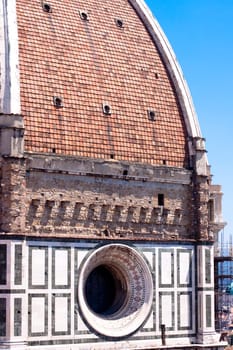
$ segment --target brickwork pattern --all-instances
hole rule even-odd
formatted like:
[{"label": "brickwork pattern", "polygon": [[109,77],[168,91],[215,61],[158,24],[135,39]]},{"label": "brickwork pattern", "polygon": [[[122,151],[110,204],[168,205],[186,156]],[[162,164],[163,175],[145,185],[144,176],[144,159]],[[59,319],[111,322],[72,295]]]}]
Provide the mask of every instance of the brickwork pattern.
[{"label": "brickwork pattern", "polygon": [[[51,12],[44,12],[40,0],[32,1],[22,0],[17,2],[17,15],[19,39],[21,106],[26,128],[25,145],[28,152],[40,152],[108,159],[110,158],[154,164],[165,164],[182,167],[187,165],[188,154],[185,128],[174,90],[158,51],[144,26],[127,0],[112,1],[107,0],[100,4],[93,0],[68,1],[58,0],[50,0]],[[111,115],[105,115],[101,107],[104,102],[108,103],[112,110]],[[63,107],[57,109],[53,103],[53,96],[61,97]],[[86,10],[89,21],[81,20],[79,10]],[[155,113],[155,121],[148,120],[148,112],[151,108]],[[116,19],[120,19],[124,22],[122,28],[116,25]]]}]

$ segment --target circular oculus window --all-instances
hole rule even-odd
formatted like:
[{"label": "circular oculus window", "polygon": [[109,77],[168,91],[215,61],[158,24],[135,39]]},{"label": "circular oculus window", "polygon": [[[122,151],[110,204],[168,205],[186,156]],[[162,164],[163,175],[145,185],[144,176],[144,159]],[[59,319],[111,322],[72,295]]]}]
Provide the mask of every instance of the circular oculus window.
[{"label": "circular oculus window", "polygon": [[145,260],[134,248],[121,244],[110,244],[99,248],[90,254],[88,258],[83,263],[80,269],[78,288],[78,301],[81,314],[87,324],[92,329],[100,335],[112,338],[120,338],[128,336],[136,332],[145,322],[151,310],[153,297],[153,283],[151,273]]}]

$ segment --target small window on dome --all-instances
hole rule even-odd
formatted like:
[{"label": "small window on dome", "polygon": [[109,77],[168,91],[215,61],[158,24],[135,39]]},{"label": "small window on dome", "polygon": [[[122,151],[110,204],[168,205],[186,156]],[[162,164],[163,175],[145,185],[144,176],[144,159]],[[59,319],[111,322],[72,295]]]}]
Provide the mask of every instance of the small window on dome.
[{"label": "small window on dome", "polygon": [[117,18],[116,17],[115,22],[117,26],[117,27],[122,28],[124,27],[124,23],[122,19]]},{"label": "small window on dome", "polygon": [[54,96],[53,99],[54,106],[57,108],[59,108],[63,107],[62,98],[58,96]]},{"label": "small window on dome", "polygon": [[52,12],[52,9],[50,4],[45,2],[42,4],[43,11],[48,12]]},{"label": "small window on dome", "polygon": [[111,115],[111,106],[107,103],[103,103],[102,107],[103,109],[103,113],[106,115]]},{"label": "small window on dome", "polygon": [[89,17],[87,12],[82,10],[79,11],[80,18],[84,21],[89,21]]},{"label": "small window on dome", "polygon": [[156,117],[156,114],[154,110],[149,109],[147,112],[148,114],[148,119],[151,121],[155,121]]}]

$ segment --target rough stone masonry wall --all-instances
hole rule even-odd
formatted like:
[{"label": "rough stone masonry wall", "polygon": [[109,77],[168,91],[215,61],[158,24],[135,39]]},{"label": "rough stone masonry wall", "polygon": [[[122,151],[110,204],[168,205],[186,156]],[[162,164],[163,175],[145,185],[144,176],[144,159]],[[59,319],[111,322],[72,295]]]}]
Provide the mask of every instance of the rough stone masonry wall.
[{"label": "rough stone masonry wall", "polygon": [[215,238],[209,236],[210,230],[209,213],[208,204],[210,196],[210,190],[207,176],[195,176],[194,179],[193,202],[194,200],[193,217],[193,226],[197,234],[197,239],[202,241]]},{"label": "rough stone masonry wall", "polygon": [[25,195],[26,191],[25,175],[26,171],[26,161],[22,158],[2,157],[0,164],[0,181],[1,185],[0,194],[0,231],[3,232],[19,233],[24,232],[25,228],[26,205],[25,201],[26,197]]},{"label": "rough stone masonry wall", "polygon": [[[66,160],[68,158],[53,160],[42,156],[31,161],[30,159],[5,157],[1,158],[1,186],[0,209],[1,216],[0,227],[1,232],[18,235],[76,238],[129,239],[174,240],[209,240],[209,230],[208,209],[209,191],[208,178],[201,176],[193,177],[191,182],[190,172],[174,169],[176,168],[142,166],[137,164],[131,165],[113,162],[107,167],[101,163],[89,161],[83,162]],[[164,195],[164,206],[159,205],[158,198],[159,193]]]},{"label": "rough stone masonry wall", "polygon": [[[157,168],[155,176],[148,177],[148,169],[141,169],[141,176],[136,176],[135,171],[139,175],[140,167],[135,165],[133,176],[123,171],[120,176],[116,171],[114,175],[109,173],[110,169],[114,172],[114,165],[108,169],[103,169],[103,174],[96,173],[96,164],[87,161],[82,167],[82,172],[77,173],[77,167],[70,171],[64,170],[71,165],[63,165],[63,169],[47,163],[47,168],[28,168],[27,175],[27,195],[26,234],[31,235],[71,238],[75,237],[86,238],[124,239],[183,240],[195,239],[192,226],[192,187],[190,183],[190,174],[175,171],[164,168]],[[164,205],[160,205],[158,198],[161,193],[164,197]],[[93,174],[87,172],[90,166],[93,170]],[[42,161],[46,164],[46,158]],[[33,164],[38,164],[39,160]],[[144,170],[144,178],[142,176]]]}]

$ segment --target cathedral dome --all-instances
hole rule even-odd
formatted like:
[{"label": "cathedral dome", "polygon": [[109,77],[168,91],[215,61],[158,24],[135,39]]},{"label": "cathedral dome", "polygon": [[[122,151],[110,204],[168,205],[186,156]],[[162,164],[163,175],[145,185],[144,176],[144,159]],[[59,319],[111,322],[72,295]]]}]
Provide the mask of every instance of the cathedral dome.
[{"label": "cathedral dome", "polygon": [[60,155],[97,158],[181,167],[188,167],[189,159],[188,140],[190,136],[198,136],[199,131],[189,95],[178,66],[171,49],[158,24],[142,1],[121,0],[114,2],[107,0],[100,7],[95,0],[68,1],[52,0],[48,2],[22,0],[17,2],[16,16],[18,31],[20,104],[26,130],[25,139],[25,151],[36,153],[52,153]]}]

